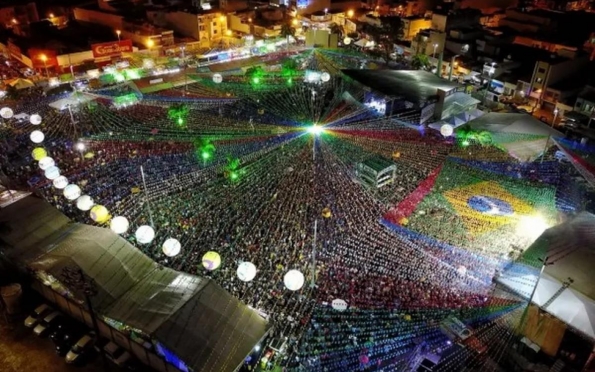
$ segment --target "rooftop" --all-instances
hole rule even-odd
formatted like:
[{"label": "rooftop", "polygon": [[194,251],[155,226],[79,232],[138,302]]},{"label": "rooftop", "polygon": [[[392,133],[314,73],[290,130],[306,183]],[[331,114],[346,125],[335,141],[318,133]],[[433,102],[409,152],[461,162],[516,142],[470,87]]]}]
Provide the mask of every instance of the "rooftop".
[{"label": "rooftop", "polygon": [[377,172],[380,172],[386,169],[395,165],[393,162],[385,158],[378,156],[374,156],[376,157],[370,158],[362,162],[362,164],[372,169]]},{"label": "rooftop", "polygon": [[449,81],[438,77],[431,72],[416,70],[367,70],[347,69],[342,72],[362,84],[385,95],[393,97],[401,97],[413,103],[419,104],[437,96],[437,89],[448,91],[462,86],[458,83]]}]

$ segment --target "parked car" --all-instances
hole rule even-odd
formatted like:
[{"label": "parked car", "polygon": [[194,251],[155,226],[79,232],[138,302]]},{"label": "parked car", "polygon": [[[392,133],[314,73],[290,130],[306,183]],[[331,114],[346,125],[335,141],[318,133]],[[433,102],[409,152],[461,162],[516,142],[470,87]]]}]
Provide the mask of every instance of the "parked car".
[{"label": "parked car", "polygon": [[61,324],[50,336],[55,345],[56,349],[56,353],[60,356],[65,356],[79,339],[82,337],[82,331],[76,328],[72,325]]},{"label": "parked car", "polygon": [[41,320],[46,316],[54,310],[46,304],[43,304],[39,306],[25,319],[24,324],[28,328],[33,328],[38,325]]},{"label": "parked car", "polygon": [[114,343],[110,341],[105,346],[103,349],[105,353],[106,357],[116,364],[117,366],[122,367],[129,363],[131,359],[131,355],[125,350]]},{"label": "parked car", "polygon": [[78,340],[66,355],[65,359],[66,363],[71,364],[78,364],[84,362],[87,358],[93,351],[93,347],[96,339],[89,335],[85,335]]},{"label": "parked car", "polygon": [[42,337],[48,335],[63,319],[62,315],[58,311],[54,311],[49,314],[34,328],[34,332],[37,336]]}]

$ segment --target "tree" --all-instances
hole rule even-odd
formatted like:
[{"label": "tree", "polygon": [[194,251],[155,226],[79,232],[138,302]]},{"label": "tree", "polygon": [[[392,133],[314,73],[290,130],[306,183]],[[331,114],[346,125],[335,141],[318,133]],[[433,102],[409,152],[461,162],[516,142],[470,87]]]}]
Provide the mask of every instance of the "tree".
[{"label": "tree", "polygon": [[343,29],[344,28],[336,23],[332,23],[329,28],[332,35],[333,34],[337,34],[339,35],[339,39],[342,39],[344,33]]},{"label": "tree", "polygon": [[403,23],[400,17],[384,17],[380,19],[382,24],[378,27],[370,27],[367,33],[371,36],[376,46],[387,63],[390,61],[390,56],[394,49],[394,45],[396,42],[404,37]]},{"label": "tree", "polygon": [[286,38],[287,46],[287,50],[289,50],[289,36],[294,37],[297,30],[293,27],[287,22],[285,22],[282,26],[281,28],[280,35]]},{"label": "tree", "polygon": [[430,65],[430,62],[428,56],[424,54],[417,54],[412,57],[411,63],[411,67],[414,69],[419,69],[423,70],[427,69]]}]

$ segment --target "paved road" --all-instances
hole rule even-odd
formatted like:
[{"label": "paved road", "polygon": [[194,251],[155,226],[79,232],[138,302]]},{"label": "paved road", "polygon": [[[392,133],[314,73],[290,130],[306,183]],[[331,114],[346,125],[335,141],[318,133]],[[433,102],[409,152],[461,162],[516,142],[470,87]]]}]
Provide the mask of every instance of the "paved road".
[{"label": "paved road", "polygon": [[[100,358],[96,358],[89,364],[83,367],[70,366],[65,363],[64,359],[56,355],[52,341],[47,338],[40,338],[34,335],[31,330],[24,327],[21,319],[8,324],[2,315],[0,315],[0,371],[7,372],[104,372]],[[110,365],[108,369],[110,372],[118,370],[114,365]]]}]

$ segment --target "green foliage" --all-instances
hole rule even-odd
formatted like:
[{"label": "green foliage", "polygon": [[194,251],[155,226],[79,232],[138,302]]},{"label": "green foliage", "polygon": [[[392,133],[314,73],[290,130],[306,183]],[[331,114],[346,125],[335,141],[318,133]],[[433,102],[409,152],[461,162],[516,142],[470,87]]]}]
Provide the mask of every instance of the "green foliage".
[{"label": "green foliage", "polygon": [[424,70],[430,67],[430,62],[428,56],[424,54],[417,54],[412,57],[411,63],[411,67],[414,69],[420,69]]},{"label": "green foliage", "polygon": [[297,75],[299,66],[297,62],[293,59],[291,58],[287,58],[282,61],[282,76],[285,77],[293,77]]},{"label": "green foliage", "polygon": [[177,124],[181,126],[185,124],[185,121],[187,116],[189,112],[189,109],[187,105],[181,103],[179,104],[175,104],[170,106],[168,110],[168,119],[176,121]]}]

